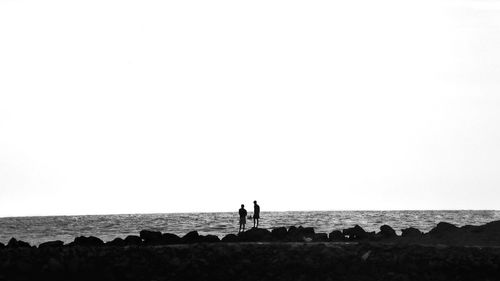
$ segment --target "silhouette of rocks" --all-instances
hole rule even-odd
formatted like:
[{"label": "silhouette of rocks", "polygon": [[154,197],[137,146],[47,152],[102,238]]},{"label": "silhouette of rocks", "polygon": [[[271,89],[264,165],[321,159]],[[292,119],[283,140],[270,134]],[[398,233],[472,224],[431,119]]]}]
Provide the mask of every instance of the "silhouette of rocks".
[{"label": "silhouette of rocks", "polygon": [[285,239],[288,233],[287,229],[284,227],[280,227],[272,229],[271,234],[274,240],[280,241]]},{"label": "silhouette of rocks", "polygon": [[422,236],[424,234],[421,231],[415,228],[411,227],[408,228],[400,230],[402,231],[402,235],[400,236],[404,237],[417,238]]},{"label": "silhouette of rocks", "polygon": [[65,242],[58,240],[54,241],[50,241],[42,243],[37,247],[41,248],[54,248],[61,247],[65,244],[63,243]]},{"label": "silhouette of rocks", "polygon": [[382,225],[380,228],[380,232],[377,234],[383,238],[393,238],[397,236],[396,231],[391,227],[387,225]]},{"label": "silhouette of rocks", "polygon": [[207,243],[215,243],[220,242],[220,240],[218,236],[214,235],[207,235],[201,236],[200,234],[200,242]]},{"label": "silhouette of rocks", "polygon": [[252,228],[252,229],[239,233],[239,237],[240,241],[245,242],[259,242],[270,241],[272,240],[272,236],[270,231],[266,229],[258,228]]},{"label": "silhouette of rocks", "polygon": [[332,241],[343,241],[345,240],[345,236],[342,231],[338,230],[336,230],[329,233],[329,240]]},{"label": "silhouette of rocks", "polygon": [[155,231],[144,230],[140,231],[140,236],[142,240],[143,240],[145,244],[154,245],[158,245],[162,243],[162,233],[158,231]]},{"label": "silhouette of rocks", "polygon": [[104,242],[100,239],[96,237],[92,236],[87,237],[83,236],[79,236],[81,237],[76,237],[73,242],[75,246],[94,247],[104,245]]},{"label": "silhouette of rocks", "polygon": [[330,239],[328,239],[328,235],[325,233],[315,233],[312,239],[313,239],[314,242],[326,242]]},{"label": "silhouette of rocks", "polygon": [[222,242],[232,243],[239,242],[239,239],[237,235],[233,234],[229,234],[225,236],[224,236],[221,241]]},{"label": "silhouette of rocks", "polygon": [[119,247],[127,245],[126,244],[126,243],[123,238],[117,237],[119,238],[116,238],[111,241],[104,243],[108,246],[119,246]]},{"label": "silhouette of rocks", "polygon": [[286,236],[286,241],[295,242],[300,242],[313,239],[315,233],[314,228],[310,227],[306,227],[298,226],[300,227],[291,226],[288,231],[287,238]]},{"label": "silhouette of rocks", "polygon": [[139,236],[133,235],[128,235],[124,240],[125,244],[128,245],[133,245],[135,246],[140,245],[142,244],[142,240]]},{"label": "silhouette of rocks", "polygon": [[4,244],[0,242],[0,249],[5,248],[5,245]]},{"label": "silhouette of rocks", "polygon": [[14,239],[16,238],[11,238],[8,243],[6,247],[11,248],[29,248],[32,246],[28,243],[20,240]]},{"label": "silhouette of rocks", "polygon": [[162,235],[162,239],[163,243],[168,245],[169,244],[179,244],[182,242],[180,237],[174,234],[169,233],[165,233],[163,234]]},{"label": "silhouette of rocks", "polygon": [[366,232],[363,228],[358,225],[355,225],[355,226],[351,228],[345,229],[343,231],[344,236],[348,236],[349,240],[355,240],[366,239],[370,237],[371,236],[370,233]]},{"label": "silhouette of rocks", "polygon": [[458,227],[452,224],[444,222],[440,222],[440,223],[428,233],[429,235],[440,236],[447,235],[454,232],[458,231],[459,229]]},{"label": "silhouette of rocks", "polygon": [[[39,281],[43,280],[72,281],[94,280],[98,281],[111,280],[136,281],[167,280],[175,281],[186,280],[261,280],[265,281],[298,280],[331,280],[354,281],[384,280],[391,281],[443,281],[447,280],[466,281],[487,281],[500,280],[500,248],[450,247],[435,247],[412,245],[386,245],[382,243],[342,243],[331,246],[321,243],[203,243],[178,246],[144,245],[140,247],[63,247],[47,249],[31,248],[0,249],[0,280],[10,280],[17,281],[26,280]],[[472,228],[465,228],[461,231],[472,233]],[[482,231],[494,231],[486,228]]]},{"label": "silhouette of rocks", "polygon": [[186,244],[196,243],[200,242],[200,237],[198,232],[196,231],[191,231],[181,238],[182,243],[188,243]]}]

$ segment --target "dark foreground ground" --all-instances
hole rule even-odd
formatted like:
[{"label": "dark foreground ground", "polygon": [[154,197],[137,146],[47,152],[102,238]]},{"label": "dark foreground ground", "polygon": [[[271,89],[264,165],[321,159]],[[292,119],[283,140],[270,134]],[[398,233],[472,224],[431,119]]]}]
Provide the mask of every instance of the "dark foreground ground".
[{"label": "dark foreground ground", "polygon": [[201,280],[395,280],[500,280],[500,248],[477,248],[406,245],[352,244],[327,242],[307,243],[290,242],[286,243],[254,243],[213,243],[182,245],[156,246],[96,247],[49,248],[41,249],[30,248],[4,250],[1,254],[2,267],[0,280]]},{"label": "dark foreground ground", "polygon": [[372,280],[403,281],[407,280],[432,281],[446,280],[495,281],[500,280],[500,222],[494,222],[481,226],[467,226],[459,228],[443,222],[426,234],[414,229],[403,230],[402,235],[397,235],[389,226],[382,226],[379,233],[370,233],[357,226],[343,231],[333,231],[329,234],[317,233],[311,228],[278,228],[273,230],[253,229],[239,235],[228,235],[221,240],[215,236],[203,236],[194,231],[180,237],[172,234],[149,231],[142,231],[139,236],[130,236],[124,239],[119,238],[105,243],[96,237],[77,237],[74,242],[65,245],[60,241],[45,243],[35,247],[24,242],[13,239],[6,245],[0,244],[0,280],[157,280],[351,280],[355,281]]}]

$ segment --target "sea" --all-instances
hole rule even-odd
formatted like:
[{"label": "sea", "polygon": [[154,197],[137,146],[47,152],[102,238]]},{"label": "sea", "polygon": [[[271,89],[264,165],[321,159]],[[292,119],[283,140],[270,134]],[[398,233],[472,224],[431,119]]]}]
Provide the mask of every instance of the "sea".
[{"label": "sea", "polygon": [[[142,229],[173,233],[181,236],[190,231],[196,230],[201,234],[213,234],[222,238],[225,234],[237,233],[239,220],[237,212],[219,212],[217,213],[181,213],[147,214],[96,215],[76,216],[8,217],[0,218],[0,242],[6,244],[12,237],[37,245],[46,241],[61,240],[66,243],[73,241],[76,236],[96,236],[105,241],[110,241],[117,237],[124,238],[129,235],[138,235]],[[334,230],[340,230],[358,225],[369,231],[378,231],[380,227],[385,224],[394,228],[398,233],[402,229],[409,227],[415,227],[425,232],[429,231],[440,222],[448,222],[458,226],[471,225],[479,225],[500,219],[500,211],[485,210],[435,211],[299,211],[277,212],[261,212],[260,227],[270,229],[283,226],[287,227],[294,226],[314,227],[316,232],[328,233]],[[251,226],[252,221],[248,220],[247,228]]]}]

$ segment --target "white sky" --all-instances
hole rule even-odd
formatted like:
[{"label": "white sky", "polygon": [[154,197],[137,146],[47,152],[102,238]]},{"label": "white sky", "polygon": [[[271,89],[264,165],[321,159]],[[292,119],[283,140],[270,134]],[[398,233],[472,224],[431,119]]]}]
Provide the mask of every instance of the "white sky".
[{"label": "white sky", "polygon": [[422,0],[232,1],[44,0],[0,0],[0,216],[26,215],[209,211],[232,211],[257,199],[263,210],[423,209],[500,209],[500,1]]}]

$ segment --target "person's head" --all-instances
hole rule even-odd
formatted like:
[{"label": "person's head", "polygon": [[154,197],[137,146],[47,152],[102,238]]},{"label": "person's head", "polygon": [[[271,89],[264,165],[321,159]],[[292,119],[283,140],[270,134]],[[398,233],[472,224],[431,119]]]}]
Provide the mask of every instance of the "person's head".
[{"label": "person's head", "polygon": [[244,208],[244,204],[241,204],[241,208]]},{"label": "person's head", "polygon": [[257,201],[253,201],[254,204],[257,204]]}]

